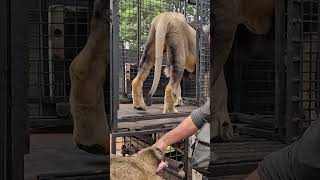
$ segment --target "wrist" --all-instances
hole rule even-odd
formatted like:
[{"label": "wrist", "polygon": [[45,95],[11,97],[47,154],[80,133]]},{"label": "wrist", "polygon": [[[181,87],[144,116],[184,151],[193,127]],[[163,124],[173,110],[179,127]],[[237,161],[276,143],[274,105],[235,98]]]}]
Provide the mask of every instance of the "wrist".
[{"label": "wrist", "polygon": [[160,139],[152,146],[158,148],[164,153],[165,153],[168,146],[168,144],[164,141],[161,139]]}]

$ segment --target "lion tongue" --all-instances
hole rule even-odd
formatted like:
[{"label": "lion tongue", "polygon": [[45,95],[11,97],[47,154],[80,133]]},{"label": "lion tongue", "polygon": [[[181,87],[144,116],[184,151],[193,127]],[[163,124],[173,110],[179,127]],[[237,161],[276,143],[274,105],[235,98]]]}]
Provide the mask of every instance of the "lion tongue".
[{"label": "lion tongue", "polygon": [[163,161],[159,164],[159,165],[156,171],[156,173],[158,173],[162,170],[168,167],[168,163]]}]

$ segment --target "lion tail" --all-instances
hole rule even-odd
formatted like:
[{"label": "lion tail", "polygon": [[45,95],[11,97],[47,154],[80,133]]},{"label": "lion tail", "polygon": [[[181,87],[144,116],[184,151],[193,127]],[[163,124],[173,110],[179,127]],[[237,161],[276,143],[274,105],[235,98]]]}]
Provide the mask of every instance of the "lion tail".
[{"label": "lion tail", "polygon": [[158,23],[155,29],[156,29],[155,40],[155,65],[154,76],[152,86],[147,96],[147,98],[151,98],[154,94],[158,86],[160,80],[161,74],[161,70],[163,58],[163,53],[165,40],[167,32],[168,26],[168,22],[166,22],[162,20],[162,22]]}]

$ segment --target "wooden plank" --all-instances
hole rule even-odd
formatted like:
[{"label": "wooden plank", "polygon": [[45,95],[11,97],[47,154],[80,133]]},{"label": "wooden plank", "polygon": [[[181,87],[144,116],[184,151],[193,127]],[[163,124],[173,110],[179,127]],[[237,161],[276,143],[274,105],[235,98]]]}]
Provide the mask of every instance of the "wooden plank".
[{"label": "wooden plank", "polygon": [[213,172],[212,174],[214,177],[231,175],[248,174],[255,170],[258,164],[258,162],[242,162],[240,163],[227,164],[219,165],[214,165],[212,171]]},{"label": "wooden plank", "polygon": [[228,148],[214,148],[214,149],[217,154],[240,153],[247,153],[264,152],[270,152],[276,149],[279,149],[285,147],[284,145],[276,145],[272,146],[265,146],[256,148],[250,147],[244,147],[240,146],[236,147],[236,146]]},{"label": "wooden plank", "polygon": [[274,115],[252,115],[240,113],[232,113],[231,115],[230,113],[231,120],[234,122],[241,123],[245,123],[258,128],[270,130],[272,130],[276,127],[274,127],[275,117]]},{"label": "wooden plank", "polygon": [[255,146],[259,147],[259,146],[261,147],[277,145],[279,145],[283,144],[277,141],[269,141],[265,139],[264,141],[254,142],[238,142],[222,143],[214,143],[214,147],[218,149],[218,148],[223,149],[230,149],[230,147],[236,147],[234,148],[245,147],[255,147]]},{"label": "wooden plank", "polygon": [[258,137],[265,138],[271,140],[279,140],[279,136],[278,138],[275,133],[273,132],[275,131],[266,130],[258,128],[251,127],[247,126],[241,126],[243,127],[239,127],[238,130],[239,134],[243,134],[250,135],[254,137]]},{"label": "wooden plank", "polygon": [[217,155],[219,159],[215,161],[211,168],[214,176],[221,176],[241,174],[246,174],[251,172],[256,166],[258,162],[262,160],[265,156],[286,146],[287,145],[277,141],[273,141],[261,138],[256,138],[251,136],[245,135],[241,135],[232,140],[235,142],[217,143],[213,143],[214,150]]}]

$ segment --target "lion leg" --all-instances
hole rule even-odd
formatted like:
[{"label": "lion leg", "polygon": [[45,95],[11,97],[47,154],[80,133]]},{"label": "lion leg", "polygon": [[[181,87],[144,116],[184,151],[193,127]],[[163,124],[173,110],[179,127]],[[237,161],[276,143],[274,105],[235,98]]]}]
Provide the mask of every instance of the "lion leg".
[{"label": "lion leg", "polygon": [[[180,82],[183,76],[184,69],[176,69],[176,70],[172,70],[171,73],[170,79],[168,85],[166,86],[164,102],[164,108],[163,113],[178,112],[176,108],[175,109],[175,104],[177,100],[177,90],[180,85]],[[175,68],[178,68],[178,66],[175,66]]]},{"label": "lion leg", "polygon": [[177,98],[176,99],[175,106],[183,106],[183,100],[181,94],[181,87],[180,82],[177,88],[176,93]]},{"label": "lion leg", "polygon": [[143,96],[143,84],[146,79],[148,76],[151,69],[154,64],[155,63],[144,63],[146,64],[142,64],[137,74],[137,75],[132,82],[132,93],[133,105],[135,109],[142,111],[146,111],[146,105]]},{"label": "lion leg", "polygon": [[224,75],[224,71],[222,71],[217,80],[215,85],[214,86],[214,95],[211,104],[213,104],[213,110],[214,108],[213,115],[213,126],[214,130],[213,133],[213,137],[220,138],[218,139],[228,140],[232,139],[233,135],[233,129],[231,121],[229,115],[227,107],[227,94],[228,92],[226,84]]}]

